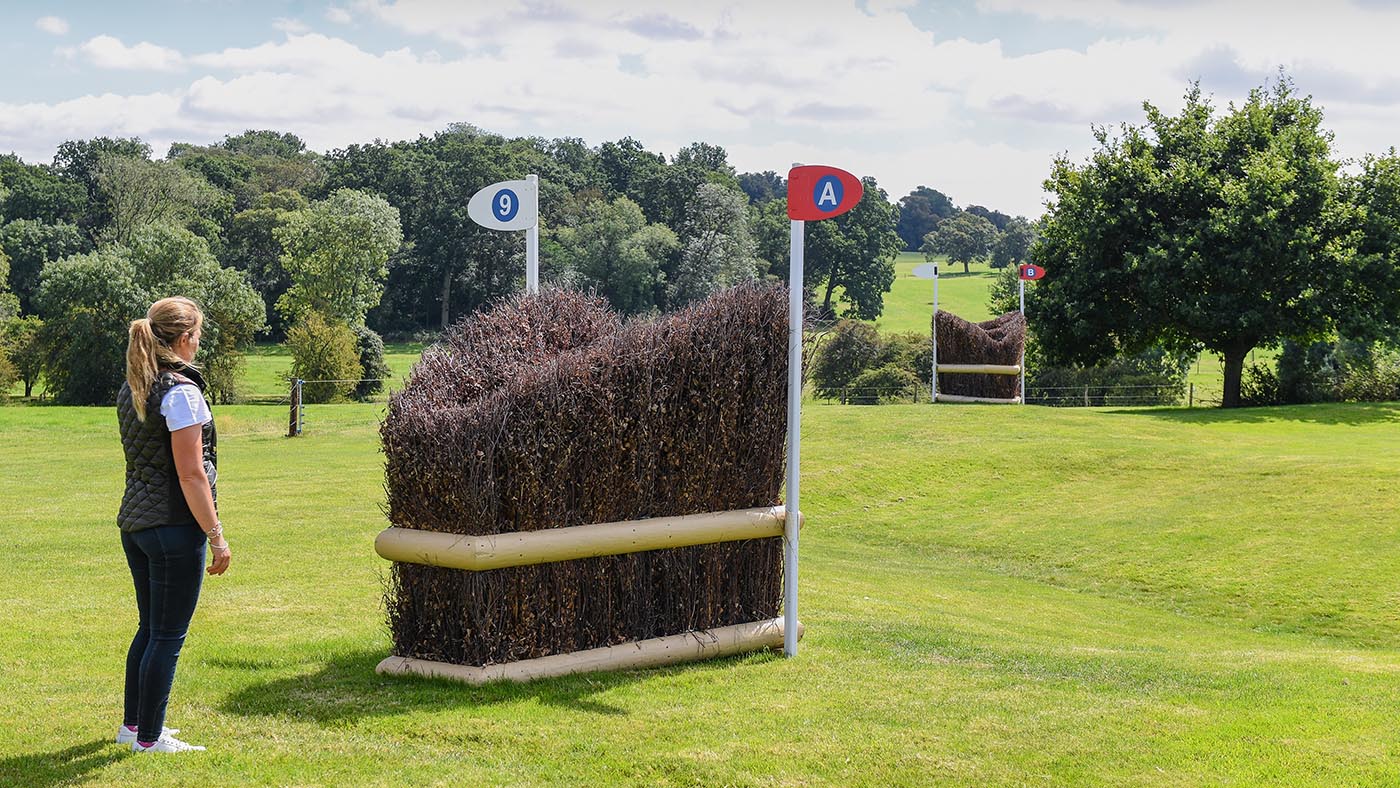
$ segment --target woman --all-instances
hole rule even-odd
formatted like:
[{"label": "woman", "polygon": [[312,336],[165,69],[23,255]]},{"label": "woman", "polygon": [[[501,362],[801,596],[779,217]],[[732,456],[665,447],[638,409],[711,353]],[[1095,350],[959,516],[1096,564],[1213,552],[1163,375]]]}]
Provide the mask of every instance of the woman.
[{"label": "woman", "polygon": [[137,752],[181,752],[206,749],[173,738],[177,730],[164,728],[164,718],[178,658],[200,593],[206,542],[213,552],[208,574],[222,575],[232,556],[216,512],[216,436],[212,416],[203,392],[205,384],[193,362],[199,348],[203,316],[198,306],[188,298],[172,297],[155,302],[145,318],[130,323],[126,382],[119,392],[117,408],[126,465],[126,483],[118,518],[122,544],[135,586],[140,623],[127,655],[124,718],[116,739]]}]

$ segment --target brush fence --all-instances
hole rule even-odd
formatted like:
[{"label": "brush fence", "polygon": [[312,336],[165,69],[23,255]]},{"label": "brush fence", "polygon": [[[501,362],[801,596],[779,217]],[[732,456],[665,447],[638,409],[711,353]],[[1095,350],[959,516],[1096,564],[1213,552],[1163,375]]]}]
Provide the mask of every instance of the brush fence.
[{"label": "brush fence", "polygon": [[787,322],[786,290],[776,287],[742,285],[663,318],[625,323],[598,298],[564,290],[518,297],[456,325],[419,362],[403,389],[392,397],[382,430],[390,527],[375,540],[378,554],[393,562],[385,598],[394,651],[378,671],[438,676],[476,683],[665,664],[782,646],[782,537],[786,514],[781,504],[786,428]]},{"label": "brush fence", "polygon": [[939,309],[934,324],[935,358],[935,402],[957,403],[1019,404],[1024,400],[1021,392],[1026,324],[1023,313],[1011,312],[988,321],[973,323]]}]

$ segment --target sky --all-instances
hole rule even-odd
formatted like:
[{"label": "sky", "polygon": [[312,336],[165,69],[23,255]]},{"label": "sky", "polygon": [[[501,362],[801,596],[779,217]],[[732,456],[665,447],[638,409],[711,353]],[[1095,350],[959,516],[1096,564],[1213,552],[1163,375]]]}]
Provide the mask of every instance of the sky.
[{"label": "sky", "polygon": [[622,0],[417,0],[89,2],[10,0],[0,5],[0,151],[47,163],[63,140],[99,136],[140,136],[162,156],[172,141],[208,144],[250,128],[292,131],[320,152],[367,141],[411,139],[461,121],[508,136],[579,137],[591,145],[628,136],[668,156],[694,140],[722,145],[738,171],[785,170],[794,163],[827,164],[875,177],[893,200],[922,184],[943,191],[960,206],[978,204],[1034,218],[1044,210],[1043,182],[1058,154],[1080,162],[1093,148],[1093,126],[1143,122],[1143,101],[1174,112],[1193,81],[1222,109],[1284,72],[1323,109],[1340,158],[1386,152],[1400,136],[1400,0],[1291,0],[1216,2],[1185,0],[701,0],[637,2]]}]

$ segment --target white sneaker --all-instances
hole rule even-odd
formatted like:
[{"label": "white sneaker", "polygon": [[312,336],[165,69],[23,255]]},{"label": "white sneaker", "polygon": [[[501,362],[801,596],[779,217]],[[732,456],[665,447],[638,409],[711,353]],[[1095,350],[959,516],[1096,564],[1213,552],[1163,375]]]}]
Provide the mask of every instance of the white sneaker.
[{"label": "white sneaker", "polygon": [[206,747],[189,744],[168,735],[162,735],[154,744],[148,747],[144,747],[137,741],[132,742],[132,752],[138,752],[178,753],[182,752],[205,751]]},{"label": "white sneaker", "polygon": [[[120,725],[115,740],[117,744],[129,744],[137,741],[137,731],[129,729],[124,725]],[[172,736],[179,733],[180,729],[163,727],[161,736]]]}]

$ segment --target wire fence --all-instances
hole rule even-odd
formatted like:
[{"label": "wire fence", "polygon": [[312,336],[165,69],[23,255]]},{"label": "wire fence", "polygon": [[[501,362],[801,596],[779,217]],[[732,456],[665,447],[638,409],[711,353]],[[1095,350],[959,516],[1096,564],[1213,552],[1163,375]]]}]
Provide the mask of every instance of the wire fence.
[{"label": "wire fence", "polygon": [[[1160,385],[1148,384],[1096,386],[1092,385],[1070,386],[1027,386],[1026,404],[1056,407],[1136,407],[1162,406],[1213,407],[1220,405],[1219,391],[1198,391],[1195,383],[1183,385]],[[826,395],[812,398],[814,403],[825,405],[924,403],[931,402],[929,386],[905,386],[901,387],[845,387]]]}]

